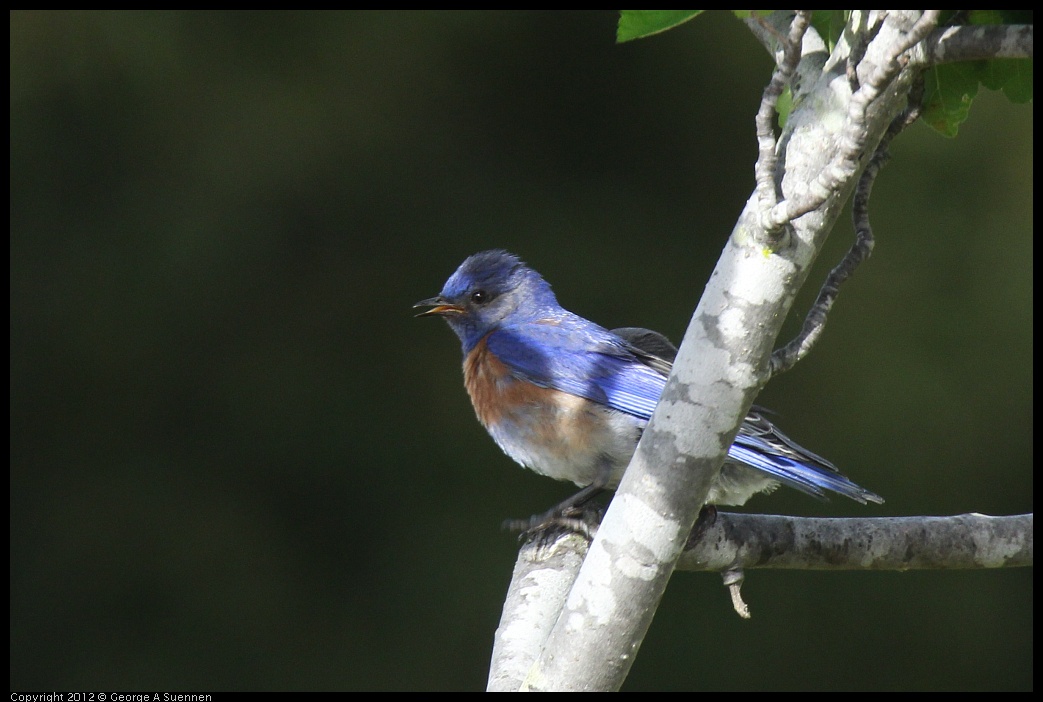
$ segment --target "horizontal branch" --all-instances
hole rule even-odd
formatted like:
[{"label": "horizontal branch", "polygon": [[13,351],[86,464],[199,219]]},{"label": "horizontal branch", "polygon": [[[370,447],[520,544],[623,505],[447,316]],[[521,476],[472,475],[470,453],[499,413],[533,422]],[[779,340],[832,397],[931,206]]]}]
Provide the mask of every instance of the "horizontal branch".
[{"label": "horizontal branch", "polygon": [[[815,518],[719,512],[714,523],[688,545],[679,559],[678,569],[692,571],[717,571],[734,574],[745,569],[871,570],[972,569],[1031,566],[1033,561],[1033,514],[995,517],[971,513],[946,517]],[[520,550],[496,636],[488,685],[488,691],[514,691],[532,681],[527,679],[589,550],[590,542],[578,533],[564,532],[554,540],[527,542]]]},{"label": "horizontal branch", "polygon": [[960,26],[935,29],[923,44],[925,64],[932,65],[976,60],[1033,58],[1033,25],[978,25],[976,26]]},{"label": "horizontal branch", "polygon": [[716,522],[682,553],[678,569],[697,571],[719,571],[761,568],[790,569],[870,570],[974,569],[1031,566],[1033,562],[1033,515],[995,516],[968,514],[943,517],[816,518],[729,513],[719,513]]}]

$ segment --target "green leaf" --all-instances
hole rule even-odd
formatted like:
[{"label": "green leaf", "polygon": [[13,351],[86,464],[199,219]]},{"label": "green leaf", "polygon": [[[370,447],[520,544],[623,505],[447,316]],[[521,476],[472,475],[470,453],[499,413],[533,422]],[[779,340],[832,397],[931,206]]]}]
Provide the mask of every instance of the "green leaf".
[{"label": "green leaf", "polygon": [[1032,24],[1033,20],[1033,11],[1029,10],[969,10],[967,13],[967,24],[973,25],[996,24]]},{"label": "green leaf", "polygon": [[[945,136],[955,137],[960,123],[967,119],[970,105],[980,85],[992,90],[1001,90],[1012,103],[1025,103],[1032,99],[1033,90],[1032,81],[1033,71],[1031,59],[994,59],[936,66],[925,73],[924,121]],[[957,12],[948,20],[959,24],[979,25],[996,24],[1032,24],[1032,12],[1012,10],[972,10]]]},{"label": "green leaf", "polygon": [[1009,100],[1014,103],[1024,103],[1032,100],[1032,82],[1033,68],[1032,61],[1027,59],[998,59],[985,62],[981,72],[981,83],[991,90],[1002,90]]},{"label": "green leaf", "polygon": [[780,129],[784,128],[789,115],[793,107],[793,96],[790,86],[787,86],[780,95],[776,103],[776,110],[778,117],[778,124]]},{"label": "green leaf", "polygon": [[667,30],[693,18],[705,11],[699,10],[621,10],[617,33],[617,43],[621,43],[635,39],[647,37]]},{"label": "green leaf", "polygon": [[941,65],[925,73],[925,89],[923,118],[925,122],[945,136],[952,137],[956,136],[960,124],[967,119],[971,103],[981,85],[992,90],[1002,90],[1012,103],[1024,103],[1032,100],[1032,61],[1027,59],[998,59]]},{"label": "green leaf", "polygon": [[960,124],[967,119],[971,102],[977,92],[979,83],[977,71],[971,63],[958,63],[939,66],[925,74],[925,90],[922,119],[929,125],[945,136],[955,137]]},{"label": "green leaf", "polygon": [[832,52],[845,29],[850,11],[846,10],[813,10],[811,24],[828,47],[828,51]]}]

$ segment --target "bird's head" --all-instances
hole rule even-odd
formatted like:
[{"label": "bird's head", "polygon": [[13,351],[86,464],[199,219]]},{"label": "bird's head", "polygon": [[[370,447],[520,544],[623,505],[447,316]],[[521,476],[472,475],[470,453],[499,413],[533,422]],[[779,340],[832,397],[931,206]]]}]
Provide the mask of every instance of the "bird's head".
[{"label": "bird's head", "polygon": [[491,250],[475,254],[466,259],[447,281],[439,295],[416,303],[413,307],[429,307],[416,316],[442,316],[460,339],[466,353],[488,333],[499,327],[541,317],[560,309],[550,287],[537,272],[525,265],[518,257],[503,250]]}]

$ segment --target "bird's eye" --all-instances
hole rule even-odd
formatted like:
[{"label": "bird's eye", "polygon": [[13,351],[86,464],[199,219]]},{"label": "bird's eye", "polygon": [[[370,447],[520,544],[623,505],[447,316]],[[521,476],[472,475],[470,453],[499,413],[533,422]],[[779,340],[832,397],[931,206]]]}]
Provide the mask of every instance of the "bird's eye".
[{"label": "bird's eye", "polygon": [[483,290],[477,290],[471,294],[470,298],[473,303],[478,304],[483,304],[488,301],[489,297],[487,293]]}]

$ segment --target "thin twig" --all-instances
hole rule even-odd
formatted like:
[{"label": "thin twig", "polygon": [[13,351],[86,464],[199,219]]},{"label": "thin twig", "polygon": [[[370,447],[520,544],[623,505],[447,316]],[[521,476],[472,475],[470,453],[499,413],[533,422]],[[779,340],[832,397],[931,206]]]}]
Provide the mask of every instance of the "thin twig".
[{"label": "thin twig", "polygon": [[807,315],[800,333],[789,343],[773,352],[770,361],[769,371],[771,375],[787,371],[808,354],[817,342],[823,332],[829,312],[839,293],[840,287],[869,256],[874,248],[875,238],[870,224],[868,206],[873,185],[879,172],[889,159],[889,144],[898,134],[919,118],[921,112],[923,92],[923,82],[919,79],[910,92],[908,106],[904,112],[893,120],[860,178],[852,200],[852,214],[855,233],[855,241],[838,265],[832,269]]},{"label": "thin twig", "polygon": [[808,187],[805,197],[788,199],[778,203],[765,217],[762,226],[767,230],[772,231],[801,216],[819,208],[831,197],[857,172],[859,160],[869,138],[869,133],[866,124],[866,115],[870,106],[892,82],[907,61],[903,54],[925,38],[936,27],[940,11],[930,10],[924,13],[907,33],[898,40],[876,68],[851,97],[846,124],[839,137],[841,147],[837,156]]},{"label": "thin twig", "polygon": [[[782,93],[791,83],[801,56],[801,48],[803,37],[810,23],[810,11],[798,10],[791,23],[788,36],[780,37],[781,55],[776,69],[762,96],[762,100],[755,119],[758,148],[758,157],[755,167],[755,172],[759,202],[764,211],[770,211],[778,202],[781,197],[781,183],[777,176],[777,143],[774,126],[778,100]],[[782,231],[782,226],[768,232],[772,242],[777,241]],[[771,29],[770,25],[764,24],[766,28]]]},{"label": "thin twig", "polygon": [[[857,75],[857,68],[864,57],[870,43],[875,39],[883,25],[883,21],[886,16],[886,10],[877,16],[872,26],[864,31],[857,29],[852,32],[851,50],[847,62],[846,71],[850,89],[854,93],[860,89],[860,82]],[[867,21],[868,13],[861,13],[862,22]]]}]

